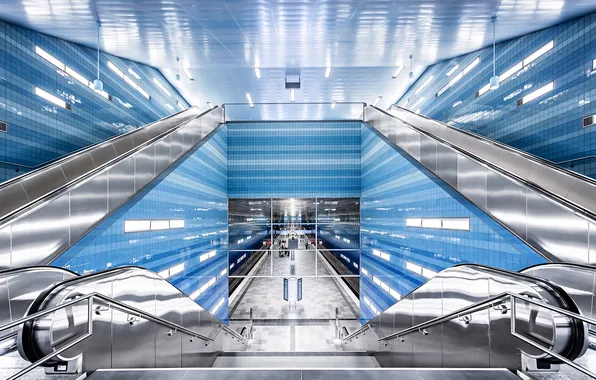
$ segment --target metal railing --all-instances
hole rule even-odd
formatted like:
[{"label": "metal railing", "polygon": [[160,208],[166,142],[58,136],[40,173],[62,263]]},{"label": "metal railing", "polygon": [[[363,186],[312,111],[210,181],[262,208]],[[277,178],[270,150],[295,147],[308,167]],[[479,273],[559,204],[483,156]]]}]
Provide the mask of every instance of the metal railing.
[{"label": "metal railing", "polygon": [[[67,302],[35,313],[28,316],[4,325],[0,327],[0,332],[7,330],[33,320],[66,308],[83,301],[87,301],[87,331],[81,335],[75,337],[49,354],[41,358],[5,380],[15,380],[38,367],[54,357],[82,342],[92,336],[93,332],[93,315],[99,315],[111,308],[119,310],[128,314],[127,319],[131,325],[138,321],[142,318],[157,323],[170,329],[167,335],[172,336],[178,332],[188,335],[191,342],[195,339],[199,339],[205,341],[207,346],[214,338],[206,336],[177,324],[156,316],[134,307],[128,305],[96,292],[77,297]],[[246,342],[246,338],[232,330],[223,323],[217,326],[219,330],[231,335],[239,341]],[[94,300],[101,300],[109,305],[102,305],[95,307]]]},{"label": "metal railing", "polygon": [[[423,335],[429,335],[428,329],[434,326],[439,325],[457,318],[463,321],[467,324],[471,321],[471,314],[490,308],[497,308],[504,314],[511,310],[511,327],[510,332],[512,336],[555,358],[592,378],[596,379],[596,374],[588,369],[579,365],[563,356],[546,348],[516,331],[516,301],[518,300],[535,305],[580,321],[592,325],[596,325],[596,319],[591,318],[517,294],[509,292],[505,292],[482,301],[457,310],[446,315],[423,322],[406,329],[378,338],[379,343],[398,338],[403,342],[405,336],[415,332],[419,332]],[[371,328],[370,323],[368,323],[344,339],[344,342],[351,341]],[[505,302],[508,300],[510,304],[510,309],[507,308]]]}]

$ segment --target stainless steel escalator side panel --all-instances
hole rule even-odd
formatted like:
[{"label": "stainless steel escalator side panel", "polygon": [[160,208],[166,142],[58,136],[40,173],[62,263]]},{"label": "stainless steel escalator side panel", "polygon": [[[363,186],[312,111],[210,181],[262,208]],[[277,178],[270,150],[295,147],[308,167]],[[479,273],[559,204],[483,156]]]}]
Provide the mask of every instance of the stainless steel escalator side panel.
[{"label": "stainless steel escalator side panel", "polygon": [[[83,354],[83,365],[85,370],[90,371],[100,368],[128,368],[132,367],[153,368],[157,367],[176,368],[184,366],[210,366],[221,349],[224,334],[220,333],[214,342],[207,342],[167,328],[163,325],[111,307],[97,310],[93,317],[93,335],[85,341],[60,355],[58,360],[70,360]],[[207,336],[213,335],[222,322],[215,317],[154,272],[139,267],[123,267],[95,274],[84,276],[56,285],[38,298],[36,308],[29,312],[58,305],[79,296],[95,292],[105,295],[113,299]],[[87,325],[87,302],[81,303],[39,319],[19,331],[18,346],[22,356],[28,360],[35,360],[35,356],[46,355],[62,342],[78,333],[86,332]],[[32,346],[35,355],[30,355]]]},{"label": "stainless steel escalator side panel", "polygon": [[[516,368],[521,364],[520,350],[537,359],[548,359],[542,352],[522,343],[510,334],[510,306],[506,303],[467,315],[462,315],[448,322],[433,326],[425,331],[415,332],[405,336],[402,342],[400,337],[388,341],[393,343],[393,359],[387,359],[388,352],[376,352],[385,363],[392,362],[398,367],[469,367]],[[525,295],[542,302],[566,309],[575,305],[569,305],[570,300],[560,295],[562,291],[555,285],[538,278],[534,278],[507,271],[471,264],[463,264],[444,270],[399,301],[386,311],[372,319],[369,323],[374,326],[378,326],[383,336],[402,331],[413,326],[448,314],[505,292]],[[574,347],[571,333],[574,325],[569,321],[562,321],[549,310],[518,301],[516,325],[520,333],[526,334],[558,352],[566,352]],[[385,320],[389,318],[393,318],[394,324],[392,331],[387,331]],[[356,338],[344,344],[344,349],[351,350]]]},{"label": "stainless steel escalator side panel", "polygon": [[11,268],[11,249],[12,241],[11,232],[9,228],[5,229],[0,229],[0,268]]},{"label": "stainless steel escalator side panel", "polygon": [[[42,291],[48,287],[64,280],[76,277],[76,274],[65,269],[50,267],[33,267],[14,270],[4,271],[0,272],[0,325],[6,324],[23,317],[26,313],[30,305]],[[16,332],[16,329],[0,332],[0,340]]]},{"label": "stainless steel escalator side panel", "polygon": [[[369,106],[366,113],[366,122],[387,137],[400,148],[431,171],[548,260],[558,262],[588,263],[596,261],[596,254],[590,255],[591,250],[596,252],[596,239],[589,239],[588,224],[596,224],[596,181],[558,167],[547,161],[491,140],[452,127],[396,107],[391,108],[391,114]],[[436,153],[429,141],[436,142]]]},{"label": "stainless steel escalator side panel", "polygon": [[[164,124],[156,124],[152,126],[166,132],[173,127],[178,128],[167,135],[118,159],[77,181],[64,187],[61,191],[41,200],[22,214],[13,217],[0,228],[0,236],[10,235],[11,245],[1,247],[0,269],[14,268],[51,263],[55,257],[77,241],[91,228],[134,196],[139,191],[163,172],[177,159],[195,146],[206,136],[217,128],[223,112],[220,108],[216,108],[190,121],[188,115],[176,117]],[[109,149],[116,155],[111,140],[101,146],[95,147],[96,160],[101,161],[110,160]],[[91,152],[75,153],[75,156],[84,157],[77,160],[73,157],[55,167],[58,171],[63,166],[80,163],[87,164],[86,158]],[[192,135],[192,144],[180,138]],[[10,188],[0,188],[0,197],[5,193]],[[25,181],[34,181],[37,176],[23,178]],[[185,120],[186,124],[172,124],[177,120]],[[70,168],[70,172],[79,172],[79,169]],[[21,186],[18,181],[8,185]],[[8,247],[9,259],[4,258]],[[192,116],[197,117],[196,111],[192,111]],[[11,194],[19,201],[18,194]],[[172,155],[173,143],[176,152]],[[102,153],[102,149],[107,149],[108,153]],[[43,171],[36,175],[43,177]],[[122,137],[129,139],[133,135]]]}]

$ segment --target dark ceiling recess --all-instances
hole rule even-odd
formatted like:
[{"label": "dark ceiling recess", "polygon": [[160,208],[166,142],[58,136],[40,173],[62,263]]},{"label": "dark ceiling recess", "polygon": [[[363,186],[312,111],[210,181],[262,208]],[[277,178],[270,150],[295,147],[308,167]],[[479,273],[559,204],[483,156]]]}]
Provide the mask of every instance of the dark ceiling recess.
[{"label": "dark ceiling recess", "polygon": [[300,80],[300,76],[298,75],[286,75],[285,80],[285,88],[288,89],[300,89],[300,84],[301,86]]}]

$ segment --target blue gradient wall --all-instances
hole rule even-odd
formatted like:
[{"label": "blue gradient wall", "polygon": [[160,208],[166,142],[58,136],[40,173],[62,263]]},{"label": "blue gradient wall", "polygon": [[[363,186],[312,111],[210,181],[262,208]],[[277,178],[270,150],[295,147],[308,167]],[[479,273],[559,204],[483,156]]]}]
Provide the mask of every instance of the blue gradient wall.
[{"label": "blue gradient wall", "polygon": [[[181,263],[186,264],[183,272],[168,279],[189,296],[215,276],[216,282],[195,300],[209,311],[223,298],[225,302],[215,315],[226,321],[228,305],[227,252],[227,132],[224,124],[199,147],[188,154],[120,209],[54,261],[52,265],[68,268],[80,274],[99,271],[112,267],[127,265],[137,265],[158,272]],[[134,219],[185,219],[184,229],[130,233],[124,233],[124,221]],[[201,262],[198,256],[213,250],[217,251],[215,256]]]},{"label": "blue gradient wall", "polygon": [[[496,75],[501,75],[553,39],[554,45],[551,50],[519,70],[501,83],[500,88],[475,98],[475,93],[488,83],[492,73],[492,47],[439,63],[430,67],[397,103],[427,116],[444,121],[456,127],[475,132],[556,162],[576,159],[592,155],[596,152],[596,126],[582,128],[582,118],[596,113],[596,71],[592,61],[596,58],[596,13],[595,13],[496,45]],[[580,173],[596,178],[596,158],[561,164]],[[543,86],[554,80],[554,90],[520,107],[516,107],[517,100]],[[440,96],[436,96],[440,89],[455,77],[478,56],[481,62]],[[416,92],[432,77],[430,83],[416,95]],[[449,71],[456,66],[460,66],[448,76]]]},{"label": "blue gradient wall", "polygon": [[360,122],[263,122],[261,123],[228,123],[229,160],[228,164],[229,176],[228,188],[230,198],[272,198],[345,197],[360,197]]},{"label": "blue gradient wall", "polygon": [[[373,317],[374,313],[364,300],[365,296],[378,311],[384,311],[398,300],[372,281],[373,275],[403,296],[425,282],[426,278],[405,268],[407,261],[436,272],[460,263],[477,263],[510,270],[518,270],[545,260],[462,196],[368,126],[362,124],[361,264],[361,319],[367,320]],[[423,217],[470,217],[470,231],[455,231],[406,227],[406,218],[417,218]],[[373,248],[389,255],[389,261],[374,255]]]},{"label": "blue gradient wall", "polygon": [[[0,133],[0,182],[24,173],[33,167],[78,149],[159,119],[180,110],[177,101],[185,108],[189,106],[157,69],[102,53],[100,60],[100,74],[106,92],[112,96],[111,102],[36,53],[36,45],[88,80],[94,80],[96,76],[96,51],[88,48],[45,35],[0,21],[0,120],[8,122],[8,133]],[[36,86],[72,105],[72,110],[66,110],[36,95]],[[151,100],[146,99],[143,95],[107,66],[108,60],[133,80],[150,95]],[[165,86],[171,96],[166,95],[153,81],[153,77]],[[139,75],[139,80],[128,72],[129,68]]]}]

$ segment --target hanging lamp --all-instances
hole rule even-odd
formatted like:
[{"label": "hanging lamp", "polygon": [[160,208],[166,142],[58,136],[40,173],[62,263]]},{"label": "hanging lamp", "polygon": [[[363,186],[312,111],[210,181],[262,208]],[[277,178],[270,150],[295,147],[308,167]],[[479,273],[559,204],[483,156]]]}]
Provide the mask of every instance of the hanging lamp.
[{"label": "hanging lamp", "polygon": [[409,56],[410,62],[410,67],[409,78],[411,81],[414,77],[413,70],[413,55],[411,55]]},{"label": "hanging lamp", "polygon": [[493,26],[493,75],[490,79],[489,87],[491,90],[498,89],[499,87],[499,78],[496,74],[496,28],[497,16],[492,16],[491,18],[491,22]]},{"label": "hanging lamp", "polygon": [[95,79],[93,83],[93,87],[94,91],[101,92],[103,92],[103,87],[104,89],[103,83],[100,79],[100,33],[101,23],[98,19],[96,22],[97,28],[97,79]]},{"label": "hanging lamp", "polygon": [[176,81],[180,81],[179,68],[179,57],[176,57],[177,64],[176,67],[176,78],[175,76]]}]

